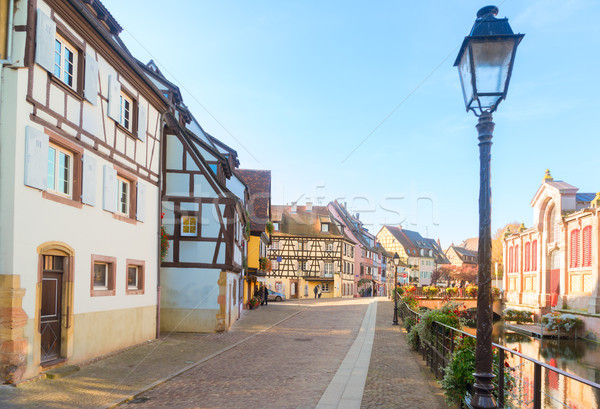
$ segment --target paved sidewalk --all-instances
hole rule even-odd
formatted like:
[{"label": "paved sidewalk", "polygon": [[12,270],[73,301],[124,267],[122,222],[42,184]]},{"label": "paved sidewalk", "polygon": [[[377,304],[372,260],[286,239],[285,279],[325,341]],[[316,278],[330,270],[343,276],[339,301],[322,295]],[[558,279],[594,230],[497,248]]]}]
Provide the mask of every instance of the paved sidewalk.
[{"label": "paved sidewalk", "polygon": [[445,401],[443,391],[426,365],[419,354],[411,350],[406,340],[406,334],[401,328],[402,323],[398,326],[392,326],[393,314],[393,302],[379,298],[377,313],[377,321],[373,346],[368,374],[362,400],[362,409],[378,408],[437,409],[447,409],[448,407]]}]

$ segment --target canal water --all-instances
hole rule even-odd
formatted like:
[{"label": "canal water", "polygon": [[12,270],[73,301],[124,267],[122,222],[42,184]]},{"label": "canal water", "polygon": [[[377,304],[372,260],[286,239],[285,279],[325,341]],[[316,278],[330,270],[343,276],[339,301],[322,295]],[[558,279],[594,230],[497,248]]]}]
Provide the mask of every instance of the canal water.
[{"label": "canal water", "polygon": [[[504,328],[503,322],[494,323],[493,342],[518,351],[527,356],[548,364],[560,370],[600,384],[600,344],[582,339],[539,339],[513,332]],[[542,374],[543,383],[542,408],[554,408],[593,409],[600,408],[600,389],[596,389],[572,380],[555,372],[543,369]],[[507,359],[513,370],[515,382],[518,386],[515,399],[519,403],[512,406],[526,408],[533,407],[533,365],[528,361],[514,355]],[[475,328],[467,328],[467,332],[475,334]]]}]

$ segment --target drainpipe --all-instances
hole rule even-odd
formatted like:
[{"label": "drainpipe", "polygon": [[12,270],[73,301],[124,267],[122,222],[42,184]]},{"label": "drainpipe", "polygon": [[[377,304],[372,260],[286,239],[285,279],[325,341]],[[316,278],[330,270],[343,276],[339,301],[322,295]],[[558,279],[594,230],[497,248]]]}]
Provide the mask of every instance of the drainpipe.
[{"label": "drainpipe", "polygon": [[8,65],[12,64],[12,40],[13,34],[14,12],[14,0],[9,0],[8,7],[8,19],[7,28],[6,51],[6,57],[0,61],[0,95],[1,97],[2,77],[4,65]]},{"label": "drainpipe", "polygon": [[166,111],[161,114],[161,130],[159,151],[158,184],[158,211],[157,215],[158,219],[158,249],[157,266],[157,300],[156,323],[156,339],[160,339],[160,308],[161,290],[160,281],[161,259],[161,244],[162,236],[161,232],[162,220],[162,186],[164,182],[162,177],[163,157],[163,152],[165,140],[165,128],[163,118],[168,111]]}]

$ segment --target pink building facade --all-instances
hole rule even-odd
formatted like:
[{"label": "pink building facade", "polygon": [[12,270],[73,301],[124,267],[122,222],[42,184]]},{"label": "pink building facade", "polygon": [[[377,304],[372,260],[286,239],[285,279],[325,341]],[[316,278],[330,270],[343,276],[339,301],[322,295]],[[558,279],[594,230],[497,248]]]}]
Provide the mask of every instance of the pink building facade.
[{"label": "pink building facade", "polygon": [[579,193],[578,188],[562,181],[555,181],[548,172],[530,204],[534,210],[534,225],[528,229],[522,225],[518,232],[507,231],[504,238],[503,249],[505,267],[504,284],[507,306],[533,310],[536,314],[545,313],[552,309],[561,309],[590,314],[600,314],[599,274],[600,228],[600,194],[586,193]]}]

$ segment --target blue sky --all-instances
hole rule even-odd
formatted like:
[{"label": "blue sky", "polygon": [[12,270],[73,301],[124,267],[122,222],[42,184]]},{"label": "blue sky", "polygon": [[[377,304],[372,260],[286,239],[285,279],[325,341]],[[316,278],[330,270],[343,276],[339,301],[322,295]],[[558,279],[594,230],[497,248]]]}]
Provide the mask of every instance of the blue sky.
[{"label": "blue sky", "polygon": [[[382,223],[397,224],[441,240],[444,247],[478,235],[479,164],[475,116],[465,113],[457,71],[452,65],[464,36],[471,30],[478,9],[489,3],[477,1],[292,1],[212,1],[102,0],[124,29],[122,37],[135,56],[145,62],[152,57],[167,76],[181,87],[186,103],[207,131],[238,151],[242,168],[271,169],[273,204],[310,201],[325,203],[334,198],[346,203],[376,233]],[[508,17],[514,31],[526,34],[518,50],[507,100],[503,101],[494,117],[496,125],[492,150],[492,203],[493,230],[515,220],[531,226],[533,217],[529,203],[549,167],[555,179],[567,181],[586,193],[600,191],[600,136],[597,124],[600,89],[600,2],[593,0],[498,1],[499,17]]]}]

